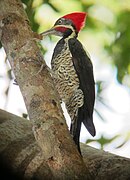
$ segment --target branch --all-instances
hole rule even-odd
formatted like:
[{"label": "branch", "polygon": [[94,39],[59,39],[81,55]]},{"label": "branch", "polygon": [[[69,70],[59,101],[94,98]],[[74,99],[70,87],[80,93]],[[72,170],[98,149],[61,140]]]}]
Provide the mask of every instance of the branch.
[{"label": "branch", "polygon": [[28,19],[23,8],[22,3],[18,0],[0,0],[0,29],[1,41],[3,46],[5,50],[9,61],[18,83],[25,102],[30,119],[33,125],[33,132],[37,143],[41,149],[42,155],[41,159],[46,159],[47,164],[49,168],[55,179],[61,178],[65,179],[69,179],[71,176],[71,179],[89,179],[90,175],[81,157],[78,152],[74,143],[70,135],[62,112],[57,93],[56,92],[50,75],[47,69],[41,53],[34,39],[33,34],[30,27]]},{"label": "branch", "polygon": [[[2,160],[3,158],[5,167],[9,166],[8,168],[16,174],[21,176],[19,177],[23,177],[26,179],[53,179],[53,176],[48,166],[46,159],[41,156],[41,152],[39,147],[36,142],[31,130],[32,126],[31,122],[2,110],[0,110],[0,155]],[[111,154],[107,152],[90,147],[84,144],[81,144],[81,148],[83,156],[84,161],[88,169],[91,174],[91,179],[101,180],[102,179],[108,180],[112,179],[117,180],[122,180],[130,179],[130,159],[125,158]],[[6,173],[7,175],[7,169],[5,169]]]}]

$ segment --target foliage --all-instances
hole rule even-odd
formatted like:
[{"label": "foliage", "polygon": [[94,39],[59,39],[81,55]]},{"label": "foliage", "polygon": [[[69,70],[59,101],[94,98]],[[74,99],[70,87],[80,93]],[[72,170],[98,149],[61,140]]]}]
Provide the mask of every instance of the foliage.
[{"label": "foliage", "polygon": [[119,137],[118,135],[115,136],[111,138],[107,138],[102,135],[101,136],[101,137],[95,140],[90,140],[90,139],[86,141],[86,143],[95,142],[99,143],[101,147],[101,149],[103,149],[105,145],[109,144],[110,143],[115,140],[115,139]]},{"label": "foliage", "polygon": [[130,47],[129,41],[130,37],[130,25],[129,20],[130,14],[130,10],[125,10],[127,11],[122,10],[117,16],[116,22],[112,29],[115,34],[115,38],[113,42],[112,42],[110,47],[106,46],[106,50],[107,50],[109,54],[111,54],[113,61],[113,62],[117,69],[117,78],[120,83],[123,83],[129,86],[130,86],[130,80],[129,82],[130,74],[130,55],[129,51]]}]

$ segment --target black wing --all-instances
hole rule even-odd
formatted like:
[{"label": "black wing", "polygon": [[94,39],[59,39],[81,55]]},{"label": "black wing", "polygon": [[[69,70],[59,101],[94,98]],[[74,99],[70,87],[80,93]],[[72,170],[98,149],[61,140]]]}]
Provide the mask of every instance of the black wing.
[{"label": "black wing", "polygon": [[[69,39],[69,48],[72,55],[72,60],[76,71],[80,82],[80,87],[78,88],[82,89],[84,96],[84,104],[79,110],[79,114],[78,112],[79,118],[78,116],[79,121],[83,122],[85,126],[88,130],[91,135],[94,136],[95,136],[95,128],[93,122],[93,112],[95,97],[95,84],[93,74],[93,67],[90,59],[87,55],[81,44],[77,39],[73,38],[71,39]],[[83,119],[80,119],[81,118]]]}]

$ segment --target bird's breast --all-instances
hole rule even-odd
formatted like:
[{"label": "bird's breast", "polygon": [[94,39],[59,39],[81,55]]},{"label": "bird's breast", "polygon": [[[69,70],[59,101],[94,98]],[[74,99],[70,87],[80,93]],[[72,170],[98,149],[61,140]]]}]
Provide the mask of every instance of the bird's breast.
[{"label": "bird's breast", "polygon": [[[54,72],[54,76],[53,77],[55,85],[62,100],[66,103],[70,97],[79,87],[79,80],[73,65],[71,52],[70,52],[68,44],[68,43],[67,39],[64,44],[63,49],[58,53],[53,56],[51,63],[53,72]],[[55,54],[56,52],[56,47],[55,49]]]}]

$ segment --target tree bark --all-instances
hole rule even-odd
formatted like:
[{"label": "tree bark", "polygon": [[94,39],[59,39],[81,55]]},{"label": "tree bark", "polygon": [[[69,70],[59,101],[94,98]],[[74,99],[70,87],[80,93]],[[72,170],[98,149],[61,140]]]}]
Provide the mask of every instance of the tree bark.
[{"label": "tree bark", "polygon": [[[70,135],[62,112],[57,93],[54,87],[53,82],[44,62],[43,57],[34,39],[33,34],[30,27],[29,22],[21,2],[18,0],[0,0],[0,38],[3,46],[5,50],[9,61],[18,83],[26,105],[30,120],[31,120],[33,128],[33,132],[37,143],[40,148],[42,154],[38,157],[44,168],[43,158],[46,163],[48,170],[54,179],[90,179],[91,177],[89,172],[77,150],[77,149]],[[11,152],[10,147],[8,154],[10,157],[12,152],[15,148]],[[14,146],[18,144],[16,139],[16,143]],[[21,149],[17,150],[21,152]]]},{"label": "tree bark", "polygon": [[[2,170],[6,171],[5,177],[8,171],[12,173],[10,177],[15,174],[15,177],[17,174],[17,178],[21,177],[23,179],[54,179],[53,175],[50,170],[50,169],[46,160],[41,154],[41,150],[37,144],[35,140],[34,136],[31,130],[32,126],[31,122],[2,110],[0,110],[0,164],[0,168],[2,165]],[[130,179],[130,159],[125,158],[111,154],[107,152],[90,147],[84,144],[81,144],[81,149],[83,156],[84,161],[91,175],[91,180],[126,180]],[[67,178],[71,180],[71,177]]]}]

